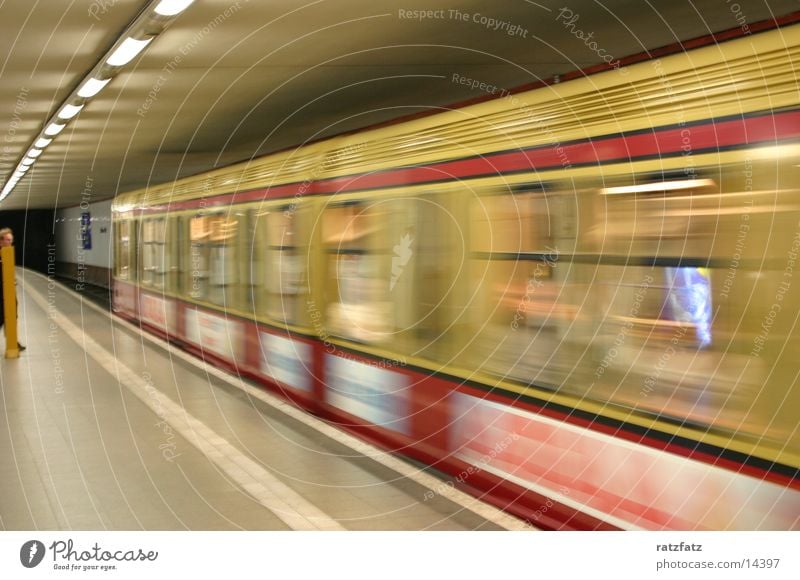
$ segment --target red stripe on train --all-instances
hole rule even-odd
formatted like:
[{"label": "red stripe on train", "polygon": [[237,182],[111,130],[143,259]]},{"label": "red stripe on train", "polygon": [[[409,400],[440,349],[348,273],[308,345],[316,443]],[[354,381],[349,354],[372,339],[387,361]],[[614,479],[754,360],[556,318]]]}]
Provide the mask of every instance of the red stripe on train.
[{"label": "red stripe on train", "polygon": [[590,139],[583,141],[493,154],[484,156],[323,180],[312,184],[301,182],[261,189],[151,207],[137,212],[147,214],[175,210],[218,207],[261,200],[289,198],[315,194],[329,194],[497,175],[508,173],[545,170],[578,165],[633,161],[649,158],[689,155],[741,146],[774,144],[800,138],[800,110],[782,113],[722,121],[698,125],[688,125],[627,135]]}]

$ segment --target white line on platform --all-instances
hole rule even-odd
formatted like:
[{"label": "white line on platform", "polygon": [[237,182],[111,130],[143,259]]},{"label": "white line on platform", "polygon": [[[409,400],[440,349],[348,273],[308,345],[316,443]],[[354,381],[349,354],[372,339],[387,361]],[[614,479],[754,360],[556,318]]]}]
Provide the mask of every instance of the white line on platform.
[{"label": "white line on platform", "polygon": [[[112,314],[87,300],[72,290],[62,285],[63,289],[71,293],[86,306],[110,318],[113,322],[143,337],[150,342],[168,352],[170,356],[177,357],[191,364],[206,373],[226,382],[310,428],[396,472],[400,475],[428,489],[473,513],[502,528],[513,531],[532,530],[536,529],[525,522],[466,493],[454,488],[438,478],[418,469],[397,457],[377,447],[340,430],[284,401],[278,397],[247,383],[238,376],[234,376],[174,346],[167,341],[144,331],[138,326]],[[44,277],[46,276],[26,269],[25,273]]]},{"label": "white line on platform", "polygon": [[[259,464],[241,453],[237,448],[204,424],[126,365],[101,345],[88,336],[83,330],[59,312],[55,318],[46,299],[30,285],[25,285],[24,290],[72,340],[102,367],[135,395],[149,408],[218,467],[223,473],[294,530],[345,530],[340,524],[270,473]],[[82,299],[84,305],[89,305],[102,312],[98,307]]]}]

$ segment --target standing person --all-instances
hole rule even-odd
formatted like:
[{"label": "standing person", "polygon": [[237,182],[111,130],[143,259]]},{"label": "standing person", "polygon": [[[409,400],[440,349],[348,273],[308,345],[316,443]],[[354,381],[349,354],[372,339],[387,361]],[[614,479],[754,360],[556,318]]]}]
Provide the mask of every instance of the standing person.
[{"label": "standing person", "polygon": [[[13,246],[13,231],[9,228],[2,228],[0,231],[0,248]],[[0,329],[4,325],[5,319],[2,275],[0,275]],[[18,344],[18,349],[20,352],[25,350],[27,348],[19,343]],[[2,263],[0,259],[0,272]]]}]

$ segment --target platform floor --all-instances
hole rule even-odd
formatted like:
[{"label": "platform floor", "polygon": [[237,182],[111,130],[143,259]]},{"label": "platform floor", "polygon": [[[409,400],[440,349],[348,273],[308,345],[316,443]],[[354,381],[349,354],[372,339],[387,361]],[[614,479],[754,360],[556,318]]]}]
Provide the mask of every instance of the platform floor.
[{"label": "platform floor", "polygon": [[27,348],[18,359],[0,359],[0,417],[0,530],[469,530],[526,529],[520,521],[446,485],[423,468],[385,454],[288,405],[252,383],[231,377],[162,342],[143,335],[138,329],[85,300],[60,283],[32,271],[18,270],[20,335]]}]

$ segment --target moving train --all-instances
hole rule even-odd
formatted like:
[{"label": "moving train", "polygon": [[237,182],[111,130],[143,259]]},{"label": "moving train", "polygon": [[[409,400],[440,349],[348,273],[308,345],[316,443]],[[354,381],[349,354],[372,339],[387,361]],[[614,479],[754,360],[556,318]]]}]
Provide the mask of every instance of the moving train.
[{"label": "moving train", "polygon": [[458,486],[544,529],[795,529],[800,527],[800,384],[800,90],[800,25],[789,25],[588,75],[336,137],[119,196],[114,201],[114,310],[184,348],[261,382],[311,412],[386,448],[423,462],[448,475],[442,484]]}]

